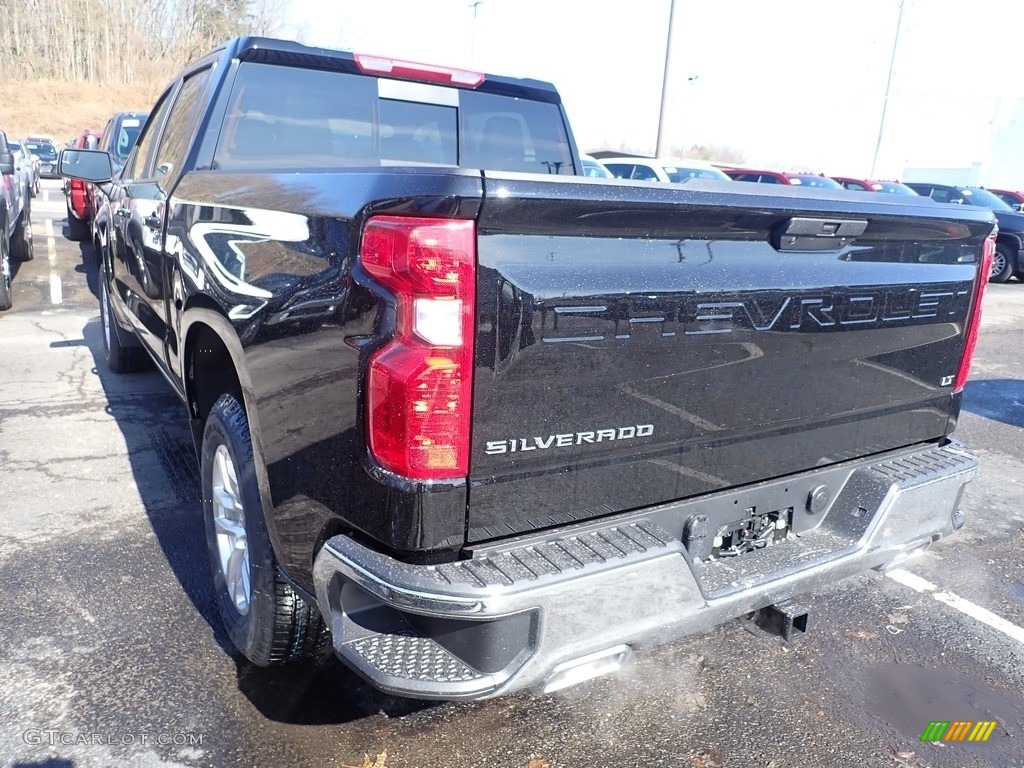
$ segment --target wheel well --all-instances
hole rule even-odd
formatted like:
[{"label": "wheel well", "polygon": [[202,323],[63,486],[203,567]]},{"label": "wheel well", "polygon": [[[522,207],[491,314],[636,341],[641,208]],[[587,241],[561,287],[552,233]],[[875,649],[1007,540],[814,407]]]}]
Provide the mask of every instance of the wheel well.
[{"label": "wheel well", "polygon": [[1005,234],[999,233],[996,240],[997,245],[1009,246],[1015,252],[1020,249],[1022,244],[1024,241],[1019,236],[1007,233]]},{"label": "wheel well", "polygon": [[221,395],[230,393],[238,395],[241,401],[241,385],[231,356],[225,344],[214,330],[205,324],[198,324],[189,331],[185,349],[186,357],[188,404],[192,418],[204,423],[213,405]]}]

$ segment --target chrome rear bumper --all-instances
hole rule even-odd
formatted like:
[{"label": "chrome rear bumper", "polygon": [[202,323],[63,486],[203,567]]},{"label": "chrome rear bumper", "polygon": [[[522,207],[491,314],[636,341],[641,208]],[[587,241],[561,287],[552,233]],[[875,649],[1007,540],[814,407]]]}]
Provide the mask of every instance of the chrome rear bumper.
[{"label": "chrome rear bumper", "polygon": [[[335,650],[342,660],[381,689],[398,695],[432,699],[484,699],[527,687],[554,688],[616,668],[631,652],[692,634],[868,569],[889,567],[951,532],[964,488],[977,473],[977,460],[967,448],[957,443],[905,450],[854,461],[763,484],[479,548],[470,559],[438,565],[410,565],[388,557],[341,535],[328,540],[315,561],[314,575],[318,605],[332,631]],[[711,513],[819,485],[824,481],[835,489],[826,508],[811,513],[801,507],[794,535],[770,547],[731,559],[696,559],[683,541],[687,522],[696,512]]]}]

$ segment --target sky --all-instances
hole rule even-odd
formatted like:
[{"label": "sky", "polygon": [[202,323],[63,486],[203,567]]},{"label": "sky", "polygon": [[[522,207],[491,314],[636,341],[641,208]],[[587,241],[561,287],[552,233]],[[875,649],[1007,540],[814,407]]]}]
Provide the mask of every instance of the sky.
[{"label": "sky", "polygon": [[[682,149],[695,144],[734,149],[751,165],[865,177],[899,178],[910,167],[964,167],[981,163],[984,184],[1024,187],[1024,69],[1021,58],[1024,3],[1016,0],[901,0],[890,0],[675,0],[664,125],[669,144]],[[652,155],[656,145],[671,0],[479,0],[474,11],[472,0],[377,0],[324,5],[321,0],[289,0],[287,36],[312,44],[550,81],[559,89],[579,146],[584,151],[627,148]]]}]

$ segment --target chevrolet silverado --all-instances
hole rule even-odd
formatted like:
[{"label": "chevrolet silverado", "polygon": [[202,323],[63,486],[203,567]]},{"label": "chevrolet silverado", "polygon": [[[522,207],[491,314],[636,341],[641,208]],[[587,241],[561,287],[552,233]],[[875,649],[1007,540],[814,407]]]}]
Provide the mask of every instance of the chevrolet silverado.
[{"label": "chevrolet silverado", "polygon": [[332,646],[338,657],[383,691],[423,699],[481,699],[525,688],[552,691],[617,669],[636,651],[737,618],[791,637],[806,629],[807,615],[793,598],[862,571],[892,567],[963,525],[962,496],[978,465],[971,451],[952,438],[978,330],[982,292],[994,249],[992,212],[915,198],[701,179],[674,185],[586,177],[557,91],[550,84],[256,38],[238,38],[188,66],[161,95],[123,171],[114,178],[107,153],[65,149],[60,172],[103,186],[110,210],[101,239],[101,311],[105,359],[118,372],[155,364],[184,402],[195,446],[212,576],[224,625],[239,651],[258,666],[283,663]]}]

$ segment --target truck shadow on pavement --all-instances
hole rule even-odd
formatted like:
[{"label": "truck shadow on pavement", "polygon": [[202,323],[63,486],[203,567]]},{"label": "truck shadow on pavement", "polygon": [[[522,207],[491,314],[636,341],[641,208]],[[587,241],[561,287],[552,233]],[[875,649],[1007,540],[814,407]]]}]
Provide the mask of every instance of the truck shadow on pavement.
[{"label": "truck shadow on pavement", "polygon": [[1024,380],[1014,379],[983,379],[968,381],[964,394],[963,409],[975,414],[1016,427],[1024,427]]},{"label": "truck shadow on pavement", "polygon": [[94,297],[99,301],[98,272],[98,268],[95,261],[94,250],[90,243],[80,242],[79,246],[82,263],[75,267],[75,272],[84,275],[86,280],[87,286]]},{"label": "truck shadow on pavement", "polygon": [[[99,317],[88,320],[81,333],[94,361],[93,373],[98,377],[107,399],[106,411],[115,419],[125,442],[133,480],[159,546],[175,578],[195,610],[210,627],[221,652],[235,663],[239,689],[265,718],[278,722],[304,725],[348,723],[382,712],[391,716],[400,716],[437,705],[387,696],[375,690],[334,658],[295,663],[282,667],[261,669],[239,655],[224,632],[215,602],[206,545],[196,461],[184,405],[155,369],[136,374],[116,374],[108,368],[103,352]],[[88,256],[82,263],[92,288],[98,268]]]}]

